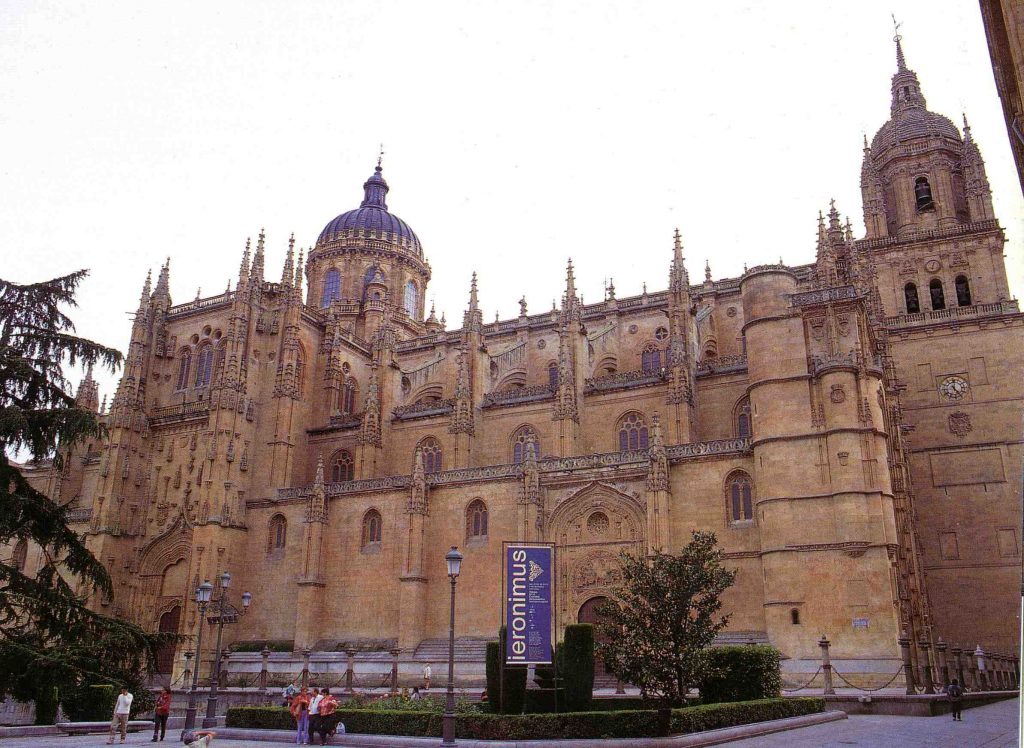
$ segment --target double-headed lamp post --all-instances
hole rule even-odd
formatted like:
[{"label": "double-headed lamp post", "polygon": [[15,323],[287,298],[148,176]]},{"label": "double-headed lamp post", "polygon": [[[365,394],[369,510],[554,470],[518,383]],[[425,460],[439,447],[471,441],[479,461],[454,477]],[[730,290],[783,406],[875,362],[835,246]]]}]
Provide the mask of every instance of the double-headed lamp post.
[{"label": "double-headed lamp post", "polygon": [[205,581],[195,589],[195,601],[198,607],[199,615],[198,621],[199,627],[195,649],[196,655],[193,667],[192,678],[183,732],[194,728],[197,709],[197,703],[196,693],[201,652],[202,635],[205,612],[211,598],[213,587],[209,581]]},{"label": "double-headed lamp post", "polygon": [[455,745],[455,708],[454,685],[454,637],[455,615],[455,596],[456,580],[460,573],[463,556],[458,550],[456,546],[452,546],[450,550],[446,555],[447,571],[451,583],[450,604],[450,616],[447,690],[445,711],[443,717],[442,742],[443,746]]},{"label": "double-headed lamp post", "polygon": [[218,630],[214,666],[211,676],[211,682],[208,694],[206,716],[203,721],[203,728],[216,727],[216,718],[221,662],[221,650],[223,627],[226,623],[235,623],[240,615],[244,615],[249,608],[253,596],[249,591],[241,595],[242,607],[241,612],[227,603],[228,590],[231,584],[231,574],[225,570],[220,577],[221,594],[218,601],[219,607],[217,615],[209,617],[210,624],[217,623]]}]

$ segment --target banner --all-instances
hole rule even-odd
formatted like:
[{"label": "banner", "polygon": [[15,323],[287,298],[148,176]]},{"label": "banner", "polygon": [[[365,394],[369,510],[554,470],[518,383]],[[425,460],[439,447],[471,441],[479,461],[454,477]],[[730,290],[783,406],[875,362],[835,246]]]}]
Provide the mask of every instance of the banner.
[{"label": "banner", "polygon": [[506,640],[505,663],[511,665],[552,664],[552,594],[554,582],[553,545],[505,545],[506,590]]}]

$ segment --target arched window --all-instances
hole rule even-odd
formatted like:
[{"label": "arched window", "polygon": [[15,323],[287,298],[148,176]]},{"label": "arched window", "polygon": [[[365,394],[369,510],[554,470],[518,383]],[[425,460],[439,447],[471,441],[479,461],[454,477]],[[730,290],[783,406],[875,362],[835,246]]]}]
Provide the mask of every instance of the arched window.
[{"label": "arched window", "polygon": [[275,514],[270,520],[268,532],[268,553],[283,549],[285,547],[287,538],[287,522],[284,516],[280,514]]},{"label": "arched window", "polygon": [[340,393],[339,411],[343,414],[349,415],[355,412],[355,404],[357,389],[357,384],[354,378],[347,377]]},{"label": "arched window", "polygon": [[552,361],[548,366],[548,386],[553,390],[557,390],[559,383],[559,373],[558,364]]},{"label": "arched window", "polygon": [[195,380],[195,387],[201,387],[208,386],[211,380],[213,359],[213,347],[208,345],[202,348],[197,357],[197,362]]},{"label": "arched window", "polygon": [[405,291],[404,306],[405,309],[410,316],[415,316],[417,310],[418,300],[418,289],[416,283],[410,279],[406,285]]},{"label": "arched window", "polygon": [[904,288],[904,291],[906,310],[908,314],[916,313],[920,313],[920,306],[917,287],[915,283],[907,283]]},{"label": "arched window", "polygon": [[944,290],[941,280],[937,278],[933,278],[929,284],[929,288],[932,310],[945,310]]},{"label": "arched window", "polygon": [[648,428],[643,416],[635,411],[624,416],[620,421],[618,427],[618,439],[620,451],[647,449],[649,445],[648,436]]},{"label": "arched window", "polygon": [[646,372],[655,372],[661,370],[661,350],[654,344],[650,342],[643,350],[641,355],[642,361],[642,370]]},{"label": "arched window", "polygon": [[921,176],[916,178],[914,187],[915,191],[916,207],[919,212],[934,209],[932,194],[929,183],[926,177]]},{"label": "arched window", "polygon": [[487,508],[484,502],[480,499],[474,499],[467,508],[466,515],[466,534],[467,540],[479,539],[486,538],[488,534],[488,517]]},{"label": "arched window", "polygon": [[525,458],[527,453],[527,443],[532,441],[534,445],[534,454],[539,457],[540,453],[540,447],[536,432],[532,426],[524,425],[519,428],[513,433],[512,440],[512,448],[513,463],[518,464],[522,462]]},{"label": "arched window", "polygon": [[323,287],[321,307],[329,307],[333,300],[341,298],[341,276],[338,270],[332,268],[325,274]]},{"label": "arched window", "polygon": [[800,614],[799,609],[793,608],[790,612],[791,620],[791,624],[796,625],[800,625]]},{"label": "arched window", "polygon": [[346,450],[340,450],[332,456],[330,463],[330,480],[335,483],[353,480],[354,466],[352,454]]},{"label": "arched window", "polygon": [[955,286],[958,306],[967,306],[971,305],[971,295],[968,277],[961,275],[955,279]]},{"label": "arched window", "polygon": [[25,539],[19,539],[15,545],[13,550],[12,563],[15,569],[20,572],[24,573],[27,562],[27,543]]},{"label": "arched window", "polygon": [[421,441],[418,447],[421,452],[423,462],[424,472],[428,474],[442,471],[442,450],[440,445],[436,438],[432,437],[427,437]]},{"label": "arched window", "polygon": [[370,509],[365,514],[362,521],[361,544],[361,548],[365,550],[372,547],[379,547],[382,541],[382,518],[379,512],[375,509]]},{"label": "arched window", "polygon": [[736,436],[742,438],[748,438],[752,435],[751,420],[751,408],[749,398],[743,398],[737,405],[735,409],[735,416]]},{"label": "arched window", "polygon": [[189,376],[192,360],[192,355],[190,349],[183,349],[179,355],[180,359],[178,376],[176,389],[180,391],[188,388]]},{"label": "arched window", "polygon": [[727,498],[729,503],[730,521],[735,522],[749,521],[753,519],[752,490],[752,482],[749,476],[745,472],[737,471],[729,476],[727,483]]}]

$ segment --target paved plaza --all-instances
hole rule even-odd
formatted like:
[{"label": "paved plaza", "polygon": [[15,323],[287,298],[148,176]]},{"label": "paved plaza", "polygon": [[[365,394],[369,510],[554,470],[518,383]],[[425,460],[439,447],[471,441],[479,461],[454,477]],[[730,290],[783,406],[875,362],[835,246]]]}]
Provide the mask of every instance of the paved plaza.
[{"label": "paved plaza", "polygon": [[[1017,741],[1019,698],[964,711],[962,722],[954,722],[948,717],[853,716],[845,720],[732,742],[728,744],[734,748],[846,748],[853,746],[870,748],[1016,748]],[[106,744],[105,734],[84,737],[20,738],[0,739],[0,748],[98,748]],[[214,748],[240,748],[289,744],[218,739],[214,741]],[[138,733],[129,736],[127,743],[135,746],[152,745],[151,734]],[[344,740],[336,739],[332,745],[360,746],[359,736],[351,735]],[[172,741],[170,733],[163,745],[180,746],[176,731]],[[520,746],[528,748],[530,742],[520,742]]]}]

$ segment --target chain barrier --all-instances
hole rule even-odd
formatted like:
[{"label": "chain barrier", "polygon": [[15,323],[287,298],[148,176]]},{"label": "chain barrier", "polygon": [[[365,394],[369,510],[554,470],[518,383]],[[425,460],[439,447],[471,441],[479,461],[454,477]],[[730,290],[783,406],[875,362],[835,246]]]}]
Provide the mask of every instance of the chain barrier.
[{"label": "chain barrier", "polygon": [[792,692],[802,690],[808,688],[810,685],[822,671],[822,669],[820,666],[808,682],[804,685],[793,688],[787,689],[786,688],[780,689],[784,692]]},{"label": "chain barrier", "polygon": [[901,666],[887,683],[879,687],[873,688],[858,686],[849,681],[833,667],[833,673],[848,686],[856,690],[868,692],[873,692],[881,690],[890,686],[904,670],[904,666]]}]

